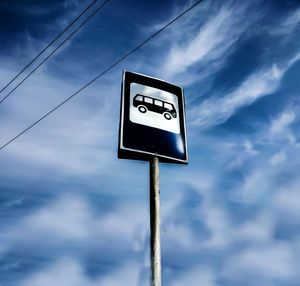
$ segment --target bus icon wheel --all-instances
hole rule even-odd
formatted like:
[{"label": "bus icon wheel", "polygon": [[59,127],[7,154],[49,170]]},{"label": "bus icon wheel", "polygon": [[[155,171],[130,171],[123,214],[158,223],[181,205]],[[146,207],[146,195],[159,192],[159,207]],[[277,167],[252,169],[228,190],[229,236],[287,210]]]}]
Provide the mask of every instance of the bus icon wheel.
[{"label": "bus icon wheel", "polygon": [[172,117],[170,113],[166,112],[162,115],[164,115],[165,119],[170,120],[171,120]]},{"label": "bus icon wheel", "polygon": [[143,105],[139,105],[138,108],[138,110],[142,113],[146,113],[148,109],[144,106]]}]

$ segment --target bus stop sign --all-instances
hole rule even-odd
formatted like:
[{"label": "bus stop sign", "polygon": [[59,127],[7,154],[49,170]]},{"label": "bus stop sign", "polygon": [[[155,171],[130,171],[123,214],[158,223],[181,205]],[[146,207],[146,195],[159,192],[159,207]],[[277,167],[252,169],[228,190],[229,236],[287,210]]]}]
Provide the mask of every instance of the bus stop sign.
[{"label": "bus stop sign", "polygon": [[123,74],[121,104],[118,155],[119,159],[125,159],[150,160],[151,157],[157,156],[161,162],[169,162],[187,164],[188,162],[184,100],[183,91],[181,87],[166,82],[155,78],[124,70]]}]

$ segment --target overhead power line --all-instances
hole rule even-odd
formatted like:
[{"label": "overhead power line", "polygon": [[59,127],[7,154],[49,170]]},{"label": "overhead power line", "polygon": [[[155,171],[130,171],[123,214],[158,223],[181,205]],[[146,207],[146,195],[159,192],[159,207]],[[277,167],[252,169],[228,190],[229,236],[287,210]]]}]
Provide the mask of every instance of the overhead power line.
[{"label": "overhead power line", "polygon": [[62,31],[41,51],[26,65],[25,65],[23,69],[4,86],[0,91],[1,94],[11,83],[13,83],[31,64],[32,64],[57,40],[74,24],[81,18],[81,16],[85,14],[97,1],[98,0],[93,0],[75,19]]},{"label": "overhead power line", "polygon": [[198,0],[198,1],[188,8],[181,13],[172,20],[165,25],[146,39],[133,49],[120,58],[108,67],[98,75],[90,81],[83,86],[78,90],[70,96],[64,100],[36,121],[25,129],[19,133],[0,147],[0,151],[6,147],[14,141],[32,128],[59,108],[77,95],[109,71],[114,67],[124,60],[143,46],[175,22],[187,13],[193,9],[203,1],[204,0]]},{"label": "overhead power line", "polygon": [[[100,6],[81,23],[70,35],[53,50],[50,54],[31,71],[24,79],[20,82],[5,96],[0,100],[0,104],[4,101],[21,85],[42,65],[62,46],[76,33],[97,13],[111,0],[105,0]],[[29,63],[1,90],[0,93],[4,90],[19,76],[39,57],[64,33],[89,9],[99,0],[96,0],[91,3],[71,24],[52,41],[46,48],[42,51]]]}]

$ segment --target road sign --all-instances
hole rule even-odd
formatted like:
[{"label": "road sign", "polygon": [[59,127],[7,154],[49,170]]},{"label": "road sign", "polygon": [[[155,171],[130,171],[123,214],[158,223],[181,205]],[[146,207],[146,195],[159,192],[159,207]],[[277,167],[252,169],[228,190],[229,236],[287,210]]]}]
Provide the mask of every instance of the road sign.
[{"label": "road sign", "polygon": [[187,164],[188,162],[184,100],[183,91],[181,87],[166,82],[159,79],[128,71],[124,71],[123,75],[121,105],[121,112],[119,136],[119,141],[118,158],[125,159],[149,160],[154,156],[158,157],[161,162],[169,162]]}]

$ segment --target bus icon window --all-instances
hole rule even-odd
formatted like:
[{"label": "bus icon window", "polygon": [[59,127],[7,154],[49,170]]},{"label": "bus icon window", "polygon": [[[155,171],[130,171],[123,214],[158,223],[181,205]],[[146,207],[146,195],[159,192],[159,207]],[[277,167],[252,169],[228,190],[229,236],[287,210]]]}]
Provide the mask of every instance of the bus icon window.
[{"label": "bus icon window", "polygon": [[165,119],[170,120],[177,117],[177,114],[174,105],[171,103],[161,100],[140,94],[137,94],[133,99],[133,106],[137,108],[141,113],[145,113],[149,111],[155,112],[163,115]]}]

